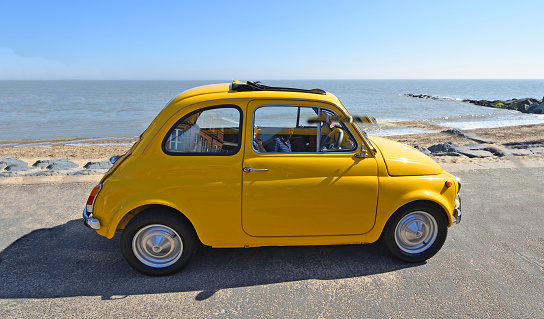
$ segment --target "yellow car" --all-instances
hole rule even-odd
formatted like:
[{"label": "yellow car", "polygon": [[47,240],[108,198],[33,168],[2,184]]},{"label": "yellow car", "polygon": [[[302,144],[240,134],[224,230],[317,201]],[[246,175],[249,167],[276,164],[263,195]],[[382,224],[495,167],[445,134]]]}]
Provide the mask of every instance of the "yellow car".
[{"label": "yellow car", "polygon": [[327,245],[372,243],[382,237],[392,254],[405,261],[418,262],[430,258],[439,251],[446,239],[448,226],[460,222],[461,216],[459,192],[461,185],[456,177],[446,172],[434,161],[414,148],[382,138],[367,136],[335,95],[317,89],[309,90],[266,86],[256,82],[235,82],[203,86],[188,90],[175,97],[159,114],[125,155],[112,158],[113,166],[92,191],[83,214],[85,224],[101,235],[111,239],[118,230],[123,230],[121,242],[123,255],[131,266],[140,272],[151,275],[167,275],[177,272],[187,265],[199,243],[214,247],[247,247],[301,245]]}]

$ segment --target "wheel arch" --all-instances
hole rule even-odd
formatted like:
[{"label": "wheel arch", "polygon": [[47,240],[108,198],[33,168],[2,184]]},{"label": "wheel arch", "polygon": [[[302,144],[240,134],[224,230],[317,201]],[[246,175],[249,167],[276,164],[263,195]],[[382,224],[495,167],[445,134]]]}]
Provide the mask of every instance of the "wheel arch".
[{"label": "wheel arch", "polygon": [[133,218],[139,214],[152,209],[163,209],[172,213],[178,216],[184,220],[192,229],[196,235],[197,239],[200,240],[197,232],[192,221],[184,214],[179,210],[167,205],[161,204],[148,204],[136,207],[125,213],[116,226],[115,231],[123,230],[126,226]]},{"label": "wheel arch", "polygon": [[452,220],[451,216],[447,213],[446,208],[445,208],[439,203],[432,200],[424,199],[426,200],[416,200],[406,203],[400,207],[395,210],[388,218],[387,221],[384,226],[381,230],[381,234],[380,237],[383,236],[385,230],[390,222],[396,214],[404,209],[409,206],[416,205],[428,205],[433,207],[442,213],[444,217],[445,217],[448,224],[448,227],[451,226]]}]

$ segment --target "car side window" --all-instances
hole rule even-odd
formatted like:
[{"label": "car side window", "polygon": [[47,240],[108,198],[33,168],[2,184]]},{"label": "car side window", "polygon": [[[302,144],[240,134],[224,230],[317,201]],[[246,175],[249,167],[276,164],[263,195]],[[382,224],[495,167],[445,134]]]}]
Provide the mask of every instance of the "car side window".
[{"label": "car side window", "polygon": [[240,148],[242,116],[242,112],[237,106],[231,105],[221,105],[223,106],[209,107],[192,112],[186,115],[177,122],[171,129],[165,138],[163,144],[163,149],[167,154],[174,155],[232,155],[237,153]]},{"label": "car side window", "polygon": [[322,109],[320,115],[325,120],[321,122],[320,137],[320,152],[341,151],[351,151],[356,149],[357,145],[351,132],[345,124],[335,120],[336,114],[329,110],[324,110]]},{"label": "car side window", "polygon": [[263,106],[256,109],[254,113],[252,146],[254,151],[261,153],[309,153],[353,150],[357,146],[353,139],[352,135],[344,124],[331,121],[317,121],[316,119],[323,117],[328,119],[333,118],[335,114],[331,111],[317,107],[305,106]]}]

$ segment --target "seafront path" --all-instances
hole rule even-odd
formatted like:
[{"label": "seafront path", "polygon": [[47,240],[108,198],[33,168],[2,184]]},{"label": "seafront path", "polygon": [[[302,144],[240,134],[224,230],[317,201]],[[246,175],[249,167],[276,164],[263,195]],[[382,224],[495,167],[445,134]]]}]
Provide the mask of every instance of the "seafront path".
[{"label": "seafront path", "polygon": [[445,247],[426,263],[410,264],[395,260],[381,244],[309,247],[274,247],[243,249],[220,249],[202,248],[184,271],[171,277],[153,278],[144,276],[131,269],[121,256],[118,236],[111,240],[104,239],[83,226],[80,216],[88,194],[100,176],[62,177],[0,178],[0,318],[42,317],[47,318],[79,317],[132,318],[138,317],[229,318],[302,318],[417,317],[544,318],[544,196],[544,161],[490,163],[444,164],[444,168],[462,178],[463,219],[461,223],[450,228]]}]

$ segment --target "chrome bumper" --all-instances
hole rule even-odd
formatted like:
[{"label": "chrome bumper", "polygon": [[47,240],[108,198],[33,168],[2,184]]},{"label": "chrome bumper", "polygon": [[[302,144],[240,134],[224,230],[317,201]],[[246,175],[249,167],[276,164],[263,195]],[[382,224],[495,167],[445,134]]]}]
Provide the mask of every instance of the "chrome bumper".
[{"label": "chrome bumper", "polygon": [[92,213],[90,216],[87,212],[87,208],[85,207],[83,214],[84,224],[88,227],[92,229],[96,230],[100,229],[100,222],[98,219],[92,218]]},{"label": "chrome bumper", "polygon": [[461,209],[461,198],[458,192],[456,202],[456,206],[453,212],[453,220],[452,224],[459,224],[461,221],[462,214]]}]

